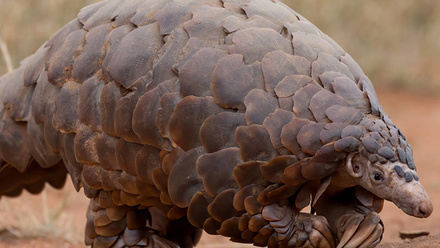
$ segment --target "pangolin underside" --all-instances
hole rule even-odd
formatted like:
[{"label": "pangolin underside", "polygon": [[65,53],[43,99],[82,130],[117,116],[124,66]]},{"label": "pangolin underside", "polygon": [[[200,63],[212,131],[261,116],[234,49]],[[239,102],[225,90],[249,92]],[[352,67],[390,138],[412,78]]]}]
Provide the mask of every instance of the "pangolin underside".
[{"label": "pangolin underside", "polygon": [[[83,186],[85,195],[90,198],[85,235],[85,243],[94,247],[194,247],[204,229],[207,233],[228,236],[233,241],[271,247],[374,247],[380,242],[384,226],[377,213],[381,211],[384,199],[391,200],[405,212],[418,217],[428,217],[432,211],[432,205],[418,180],[411,149],[402,133],[382,110],[371,82],[352,58],[331,39],[300,15],[276,0],[105,0],[82,9],[76,18],[62,28],[33,55],[25,59],[18,69],[0,78],[1,121],[0,128],[0,196],[18,196],[24,189],[38,194],[47,182],[58,189],[62,187],[68,173],[77,191]],[[311,205],[311,213],[299,212]]]}]

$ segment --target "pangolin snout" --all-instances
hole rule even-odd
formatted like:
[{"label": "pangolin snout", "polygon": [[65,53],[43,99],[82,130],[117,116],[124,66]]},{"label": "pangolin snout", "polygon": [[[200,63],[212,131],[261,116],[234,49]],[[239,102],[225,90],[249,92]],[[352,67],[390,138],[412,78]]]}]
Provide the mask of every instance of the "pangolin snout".
[{"label": "pangolin snout", "polygon": [[432,214],[433,210],[433,205],[426,192],[422,185],[418,182],[414,182],[404,184],[398,186],[399,190],[393,191],[392,201],[400,208],[406,213],[415,217],[422,218],[427,218]]},{"label": "pangolin snout", "polygon": [[414,214],[412,214],[416,217],[422,218],[426,218],[430,216],[433,211],[433,206],[432,202],[428,199],[426,199],[416,206],[414,210]]}]

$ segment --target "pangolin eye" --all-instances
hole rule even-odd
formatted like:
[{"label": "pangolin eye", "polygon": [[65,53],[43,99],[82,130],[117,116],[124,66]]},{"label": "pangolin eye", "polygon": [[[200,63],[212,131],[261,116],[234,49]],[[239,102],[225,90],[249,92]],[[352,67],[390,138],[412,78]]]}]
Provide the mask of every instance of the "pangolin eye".
[{"label": "pangolin eye", "polygon": [[382,179],[382,176],[380,174],[376,173],[373,175],[374,180],[379,181],[383,180]]}]

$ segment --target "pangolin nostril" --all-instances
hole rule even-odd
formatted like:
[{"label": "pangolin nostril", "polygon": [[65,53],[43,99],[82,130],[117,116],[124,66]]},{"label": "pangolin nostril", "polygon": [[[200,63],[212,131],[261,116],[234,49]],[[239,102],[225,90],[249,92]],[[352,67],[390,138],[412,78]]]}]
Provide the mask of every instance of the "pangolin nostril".
[{"label": "pangolin nostril", "polygon": [[431,202],[429,201],[427,202],[425,202],[419,205],[418,210],[419,215],[420,213],[420,217],[426,218],[426,217],[430,216],[433,210],[433,207]]}]

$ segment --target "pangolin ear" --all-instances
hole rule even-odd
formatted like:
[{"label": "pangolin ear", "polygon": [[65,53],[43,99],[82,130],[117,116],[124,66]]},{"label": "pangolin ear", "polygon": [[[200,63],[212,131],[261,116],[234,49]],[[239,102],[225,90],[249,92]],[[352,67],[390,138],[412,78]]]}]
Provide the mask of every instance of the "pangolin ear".
[{"label": "pangolin ear", "polygon": [[362,177],[363,173],[363,171],[362,164],[356,161],[353,161],[354,154],[351,154],[347,156],[346,165],[346,170],[350,176],[351,176],[354,178],[358,178]]}]

